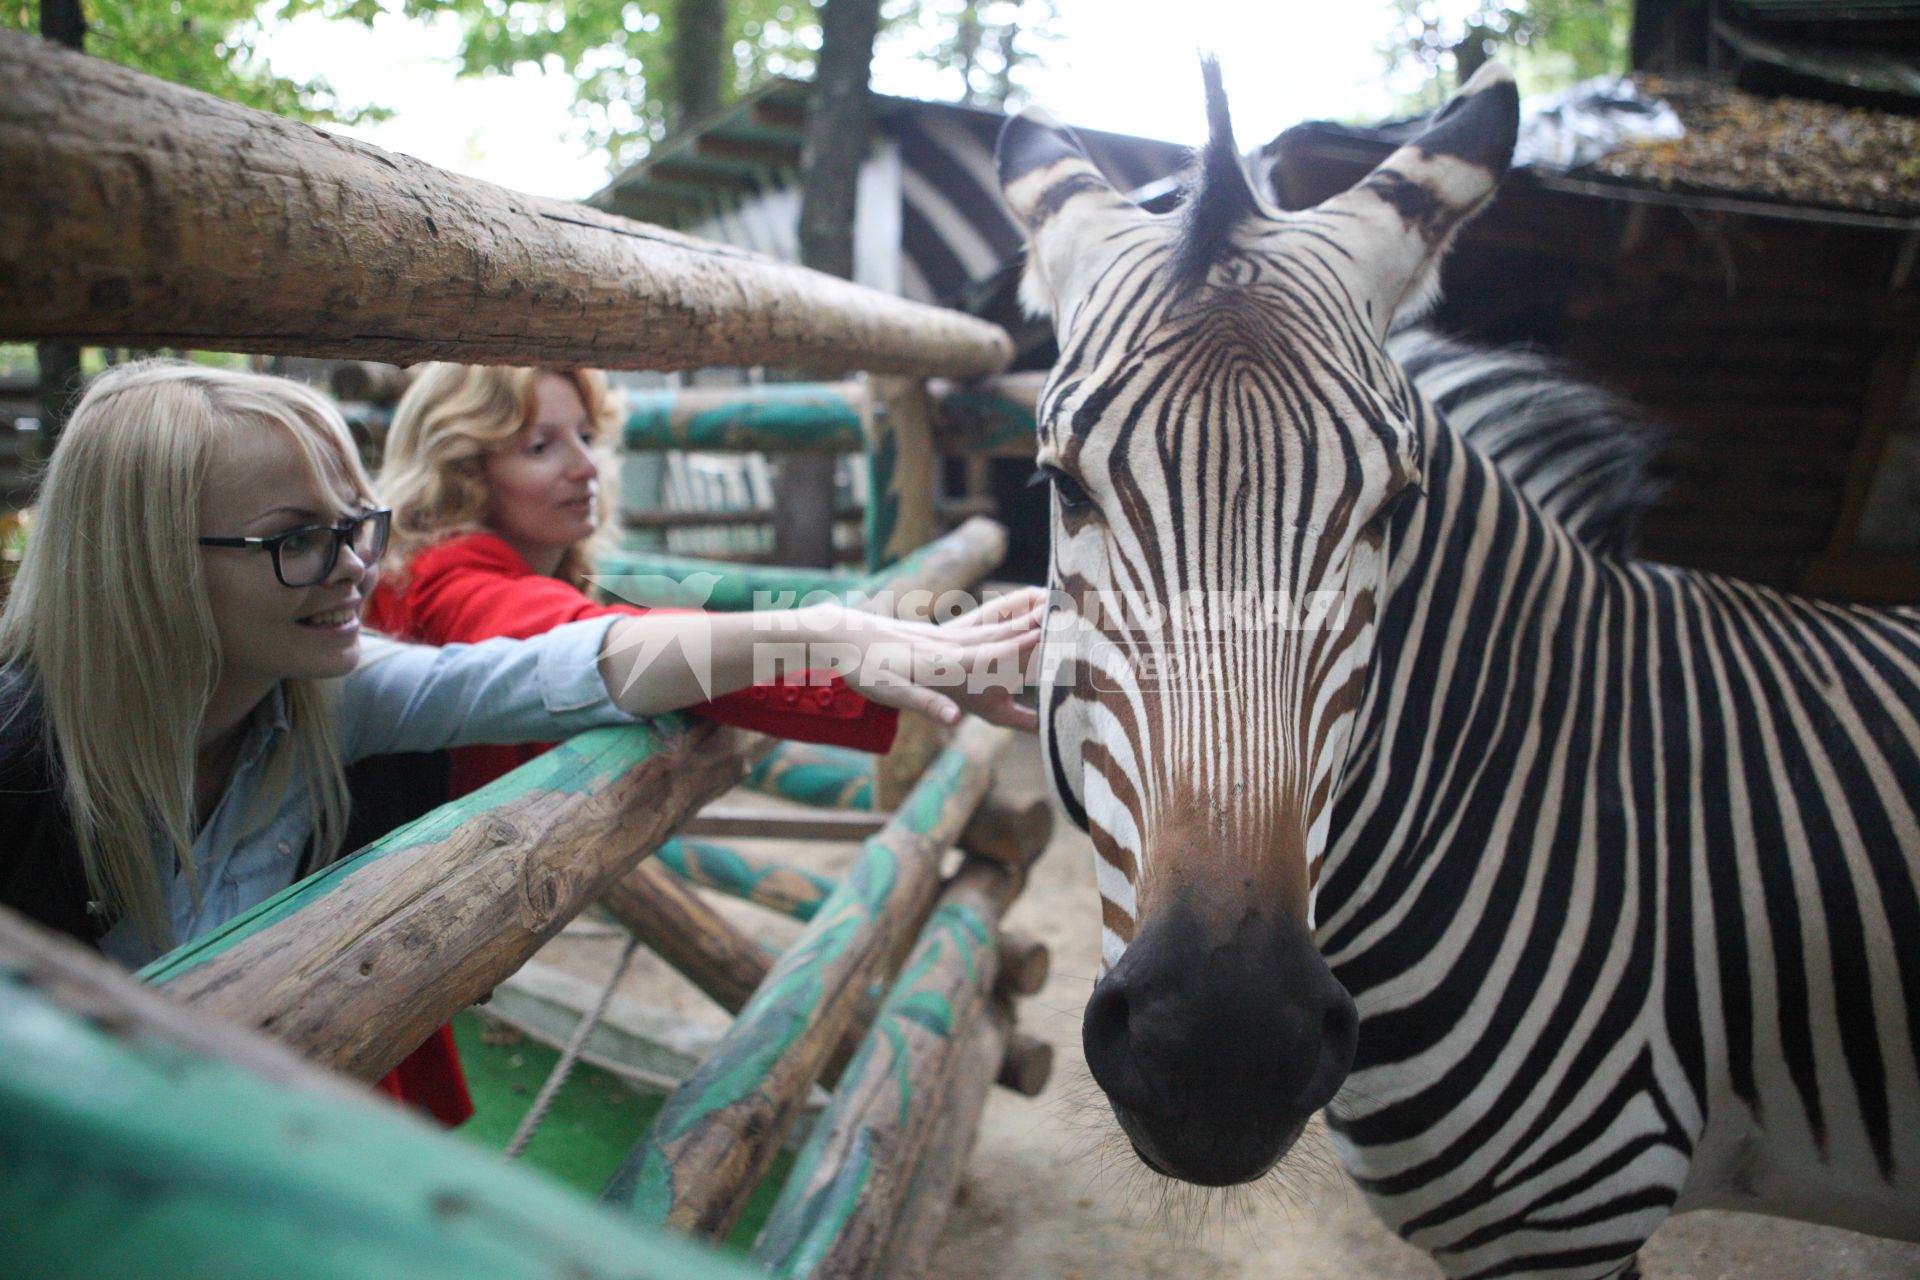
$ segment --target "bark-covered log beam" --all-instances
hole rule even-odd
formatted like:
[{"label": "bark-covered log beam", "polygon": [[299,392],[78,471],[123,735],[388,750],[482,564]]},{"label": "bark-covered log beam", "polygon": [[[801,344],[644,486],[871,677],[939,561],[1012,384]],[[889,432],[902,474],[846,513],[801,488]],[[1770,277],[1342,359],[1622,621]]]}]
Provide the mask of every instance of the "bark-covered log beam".
[{"label": "bark-covered log beam", "polygon": [[44,1277],[262,1275],[281,1280],[337,1280],[344,1276],[566,1276],[578,1280],[747,1280],[754,1274],[734,1260],[598,1211],[553,1181],[489,1157],[361,1088],[298,1059],[283,1046],[177,1005],[94,953],[0,909],[0,1133],[1,1275]]},{"label": "bark-covered log beam", "polygon": [[1012,354],[1005,331],[957,312],[916,304],[757,255],[573,204],[509,191],[13,33],[0,36],[0,300],[0,339],[202,348],[411,362],[425,359],[657,369],[762,364],[968,376],[997,371]]},{"label": "bark-covered log beam", "polygon": [[368,1080],[387,1072],[436,1028],[506,978],[581,909],[668,837],[686,814],[740,779],[745,755],[769,740],[705,725],[680,733],[670,719],[657,728],[603,729],[580,735],[499,780],[414,822],[157,961],[141,974],[168,994],[209,1014],[270,1033],[315,1060]]},{"label": "bark-covered log beam", "polygon": [[867,842],[860,859],[763,982],[713,1056],[666,1102],[605,1191],[603,1199],[684,1231],[722,1238],[735,1224],[753,1189],[765,1175],[806,1094],[879,980],[889,959],[919,928],[939,889],[939,860],[991,783],[992,761],[1011,734],[970,719],[884,832]]},{"label": "bark-covered log beam", "polygon": [[997,966],[994,934],[998,919],[1019,889],[1017,874],[986,860],[969,859],[943,889],[940,901],[878,1015],[877,1024],[846,1071],[784,1185],[752,1255],[772,1276],[795,1280],[804,1276],[875,1277],[895,1218],[917,1193],[911,1178],[933,1138],[974,1027],[992,997]]}]

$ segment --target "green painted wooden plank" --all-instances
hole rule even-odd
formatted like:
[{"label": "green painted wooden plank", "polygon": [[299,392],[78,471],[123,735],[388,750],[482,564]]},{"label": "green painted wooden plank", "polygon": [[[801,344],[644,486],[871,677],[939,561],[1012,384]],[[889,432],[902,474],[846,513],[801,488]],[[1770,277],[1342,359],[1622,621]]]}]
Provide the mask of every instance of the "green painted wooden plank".
[{"label": "green painted wooden plank", "polygon": [[142,1280],[160,1273],[206,1280],[359,1280],[375,1276],[457,1280],[512,1277],[739,1280],[756,1273],[700,1246],[621,1220],[534,1173],[502,1164],[388,1105],[278,1086],[226,1062],[154,1036],[134,1035],[63,1009],[8,963],[0,966],[0,1041],[8,1063],[0,1075],[0,1274],[54,1280]]},{"label": "green painted wooden plank", "polygon": [[[605,599],[651,606],[671,603],[726,612],[773,608],[791,608],[815,593],[825,593],[819,598],[838,598],[861,583],[859,576],[818,569],[743,565],[731,562],[672,555],[623,552],[603,557],[590,582]],[[691,593],[669,600],[661,595],[664,584],[671,582]]]},{"label": "green painted wooden plank", "polygon": [[874,807],[875,756],[849,748],[783,741],[751,768],[743,785],[756,790],[815,807],[867,811]]},{"label": "green painted wooden plank", "polygon": [[865,389],[857,384],[771,383],[748,387],[671,389],[629,393],[623,447],[632,451],[678,449],[718,452],[860,452],[867,446],[863,430]]},{"label": "green painted wooden plank", "polygon": [[987,1005],[996,971],[995,927],[1017,884],[1004,869],[976,861],[954,879],[926,924],[860,1048],[836,1084],[833,1096],[799,1155],[752,1255],[772,1276],[794,1280],[814,1274],[871,1275],[895,1217],[913,1188],[912,1176],[933,1133],[959,1047]]},{"label": "green painted wooden plank", "polygon": [[803,921],[810,921],[834,888],[836,881],[801,868],[748,857],[721,845],[677,837],[666,842],[654,857],[690,882],[774,909]]}]

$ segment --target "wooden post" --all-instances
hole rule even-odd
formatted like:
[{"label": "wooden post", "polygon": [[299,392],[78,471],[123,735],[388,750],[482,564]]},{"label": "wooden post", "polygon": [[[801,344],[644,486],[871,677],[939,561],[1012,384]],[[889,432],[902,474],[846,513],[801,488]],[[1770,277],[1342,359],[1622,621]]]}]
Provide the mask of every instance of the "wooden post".
[{"label": "wooden post", "polygon": [[6,1070],[0,1072],[0,1203],[9,1207],[0,1241],[0,1274],[56,1280],[106,1280],[164,1273],[200,1277],[272,1276],[277,1280],[340,1280],[371,1275],[445,1277],[564,1275],[592,1280],[741,1280],[751,1274],[735,1260],[604,1214],[547,1178],[501,1162],[259,1036],[225,1025],[153,992],[99,956],[0,909],[0,1044],[8,1047]]},{"label": "wooden post", "polygon": [[1044,851],[1052,837],[1054,818],[1052,802],[1043,794],[1016,794],[997,785],[960,838],[959,845],[967,853],[1001,863],[1012,868],[1026,868]]},{"label": "wooden post", "polygon": [[751,1256],[775,1277],[875,1275],[894,1219],[908,1198],[912,1176],[930,1139],[969,1034],[991,997],[996,970],[994,928],[1017,889],[1016,875],[997,864],[971,858],[948,884],[861,1049],[847,1069],[788,1178]]},{"label": "wooden post", "polygon": [[968,376],[996,371],[1012,354],[1004,330],[954,311],[916,304],[822,274],[581,206],[502,189],[15,33],[0,33],[0,280],[0,338],[272,352],[405,363],[425,360],[664,369],[765,364]]},{"label": "wooden post", "polygon": [[[875,379],[875,405],[867,451],[869,490],[865,524],[867,566],[870,572],[883,571],[934,539],[938,531],[934,512],[935,482],[931,408],[923,381],[905,378]],[[895,807],[945,741],[945,731],[924,716],[902,711],[892,749],[877,763],[876,800],[881,808]]]},{"label": "wooden post", "polygon": [[909,1184],[909,1194],[889,1233],[875,1275],[883,1277],[911,1277],[927,1275],[929,1254],[950,1210],[974,1145],[986,1100],[1007,1052],[1014,1014],[1005,1001],[995,998],[989,1004],[962,1044],[930,1139]]},{"label": "wooden post", "polygon": [[387,1072],[436,1028],[513,972],[576,913],[669,836],[686,814],[736,781],[744,770],[742,753],[767,741],[664,717],[644,727],[598,730],[579,735],[496,781],[298,883],[222,927],[160,958],[140,975],[201,1011],[271,1033],[318,1061],[370,1080]]},{"label": "wooden post", "polygon": [[1013,931],[1001,931],[998,942],[998,966],[999,976],[996,989],[1019,996],[1034,996],[1043,988],[1050,973],[1050,951],[1045,943],[1026,934]]},{"label": "wooden post", "polygon": [[769,1166],[802,1101],[888,958],[914,930],[937,894],[940,858],[988,787],[994,757],[1010,734],[971,720],[934,764],[885,831],[866,843],[860,859],[761,985],[715,1053],[686,1085],[671,1095],[605,1192],[607,1202],[630,1206],[642,1218],[710,1237],[725,1237]]},{"label": "wooden post", "polygon": [[999,1066],[996,1084],[1027,1097],[1038,1097],[1050,1078],[1055,1053],[1052,1044],[1016,1029],[1007,1043],[1003,1059]]}]

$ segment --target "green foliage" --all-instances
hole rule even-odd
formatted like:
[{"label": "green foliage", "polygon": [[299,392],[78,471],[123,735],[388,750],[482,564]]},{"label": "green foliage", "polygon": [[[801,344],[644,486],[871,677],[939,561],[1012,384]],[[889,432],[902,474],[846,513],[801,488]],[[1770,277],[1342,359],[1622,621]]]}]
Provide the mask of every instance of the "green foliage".
[{"label": "green foliage", "polygon": [[[676,88],[673,61],[675,0],[287,0],[284,16],[308,12],[370,24],[384,11],[420,20],[450,15],[462,28],[457,68],[462,75],[496,75],[529,66],[573,79],[576,91],[574,111],[590,144],[606,149],[613,172],[633,163],[666,134]],[[1039,59],[1032,46],[1046,36],[1056,0],[882,0],[883,40],[900,39],[925,52],[916,56],[961,73],[960,101],[1003,102],[1017,91],[1020,71]],[[732,52],[731,82],[723,84],[723,100],[732,101],[776,76],[811,77],[820,40],[819,0],[727,0],[728,44]]]},{"label": "green foliage", "polygon": [[939,69],[953,71],[959,80],[959,103],[1004,109],[1023,100],[1021,74],[1025,68],[1043,63],[1044,55],[1035,49],[1059,38],[1050,28],[1059,15],[1056,0],[918,0],[895,19],[896,29],[912,29],[919,50],[914,57]]},{"label": "green foliage", "polygon": [[[380,107],[343,103],[324,80],[301,82],[277,75],[256,49],[263,31],[259,0],[82,0],[87,25],[86,52],[251,107],[310,122],[354,124],[377,121],[391,114]],[[15,0],[0,4],[0,26],[38,33],[40,5]]]},{"label": "green foliage", "polygon": [[1403,91],[1407,108],[1425,110],[1444,102],[1458,82],[1491,57],[1506,59],[1513,66],[1524,93],[1535,93],[1565,87],[1587,77],[1626,70],[1633,0],[1393,0],[1398,22],[1380,50]]}]

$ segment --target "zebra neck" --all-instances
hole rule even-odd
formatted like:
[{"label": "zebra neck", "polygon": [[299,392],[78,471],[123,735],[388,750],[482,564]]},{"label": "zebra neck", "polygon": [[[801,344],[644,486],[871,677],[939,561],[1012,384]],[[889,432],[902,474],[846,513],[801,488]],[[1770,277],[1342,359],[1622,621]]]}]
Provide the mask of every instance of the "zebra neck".
[{"label": "zebra neck", "polygon": [[1577,667],[1591,612],[1580,603],[1619,574],[1618,566],[1594,556],[1552,518],[1539,511],[1498,468],[1442,422],[1428,418],[1424,496],[1394,520],[1367,684],[1338,791],[1318,885],[1316,917],[1323,925],[1338,918],[1354,899],[1377,891],[1394,863],[1418,857],[1460,822],[1462,794],[1486,791],[1474,783],[1476,770],[1491,768],[1538,696],[1558,696],[1569,671]]}]

